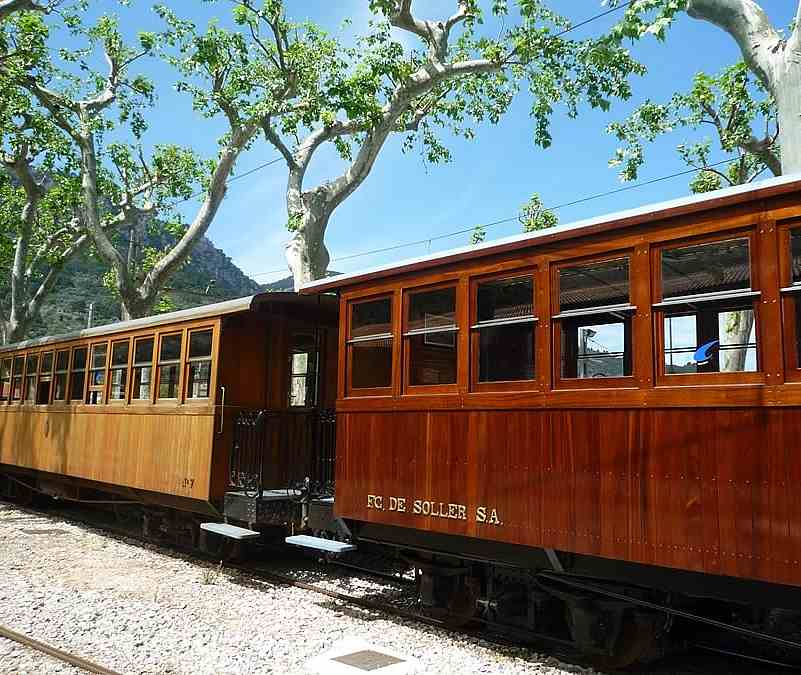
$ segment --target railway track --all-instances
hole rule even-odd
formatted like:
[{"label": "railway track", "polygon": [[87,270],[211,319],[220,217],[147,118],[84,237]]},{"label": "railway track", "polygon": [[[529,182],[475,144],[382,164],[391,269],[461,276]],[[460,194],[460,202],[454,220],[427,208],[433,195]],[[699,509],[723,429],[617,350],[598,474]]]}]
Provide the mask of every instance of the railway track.
[{"label": "railway track", "polygon": [[0,626],[0,637],[4,638],[22,645],[30,649],[40,652],[60,661],[73,666],[90,673],[95,673],[99,675],[121,675],[118,672],[97,664],[83,657],[68,652],[48,644],[12,630],[4,626]]},{"label": "railway track", "polygon": [[[264,562],[240,562],[226,561],[224,566],[226,570],[239,572],[252,582],[257,580],[271,585],[299,588],[366,611],[375,612],[433,627],[451,633],[470,636],[501,647],[518,647],[522,645],[570,663],[587,666],[587,656],[573,649],[571,643],[547,636],[532,636],[521,631],[514,633],[514,627],[497,624],[484,619],[477,619],[471,622],[472,627],[454,626],[446,619],[414,611],[385,600],[377,600],[339,591],[273,571],[266,567]],[[642,672],[657,675],[673,675],[678,672],[707,675],[713,673],[738,673],[742,675],[769,675],[801,671],[794,666],[771,660],[754,658],[745,653],[717,649],[700,644],[690,646],[691,652],[670,658]],[[73,510],[44,510],[29,506],[19,509],[41,517],[56,516],[73,524],[92,527],[108,535],[119,537],[156,547],[166,555],[189,555],[198,562],[213,563],[220,562],[218,557],[200,554],[196,550],[155,541],[145,537],[132,528],[101,521],[94,510],[77,515]],[[14,638],[5,635],[6,629],[0,628],[0,637],[7,637],[90,672],[120,674],[17,633]],[[374,570],[361,566],[329,564],[315,566],[319,572],[330,566],[345,569],[400,584],[409,584],[407,580],[380,570]],[[695,661],[688,666],[687,659]]]}]

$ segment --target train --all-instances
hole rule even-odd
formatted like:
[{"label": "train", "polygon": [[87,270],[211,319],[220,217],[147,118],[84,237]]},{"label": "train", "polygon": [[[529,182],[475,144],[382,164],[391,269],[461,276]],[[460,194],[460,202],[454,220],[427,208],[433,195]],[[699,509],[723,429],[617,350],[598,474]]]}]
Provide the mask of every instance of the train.
[{"label": "train", "polygon": [[719,651],[753,649],[758,658],[798,662],[801,627],[801,467],[794,456],[801,417],[801,179],[789,176],[675,200],[312,282],[296,293],[273,293],[9,346],[0,351],[0,488],[17,500],[39,491],[62,499],[138,506],[145,528],[185,537],[201,548],[273,536],[328,556],[381,551],[415,569],[420,603],[458,623],[482,622],[580,649],[599,667],[616,668],[659,658],[689,640],[712,640]]}]

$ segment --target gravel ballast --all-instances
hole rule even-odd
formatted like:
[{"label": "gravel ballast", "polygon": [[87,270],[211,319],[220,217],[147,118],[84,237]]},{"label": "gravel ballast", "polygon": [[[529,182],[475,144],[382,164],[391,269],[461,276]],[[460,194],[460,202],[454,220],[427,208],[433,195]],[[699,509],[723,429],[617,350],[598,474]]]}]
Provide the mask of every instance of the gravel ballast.
[{"label": "gravel ballast", "polygon": [[[421,672],[448,675],[467,673],[538,673],[548,675],[591,672],[524,649],[500,647],[473,637],[463,636],[345,604],[311,591],[255,581],[242,574],[166,553],[137,542],[131,542],[50,516],[5,505],[0,506],[0,625],[122,673],[221,674],[258,673],[307,673],[306,663],[346,640],[360,640],[417,659]],[[0,673],[75,673],[80,671],[14,643],[0,640]],[[363,579],[348,583],[347,593],[358,587],[361,594],[379,593],[384,584]]]}]

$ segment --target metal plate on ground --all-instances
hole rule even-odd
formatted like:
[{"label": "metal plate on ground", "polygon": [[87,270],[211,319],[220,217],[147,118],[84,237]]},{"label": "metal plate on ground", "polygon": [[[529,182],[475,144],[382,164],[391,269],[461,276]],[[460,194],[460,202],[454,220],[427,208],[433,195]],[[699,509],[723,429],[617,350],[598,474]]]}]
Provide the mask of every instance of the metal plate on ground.
[{"label": "metal plate on ground", "polygon": [[310,672],[328,675],[363,675],[368,672],[377,675],[408,675],[422,672],[419,662],[396,651],[360,640],[346,640],[334,646],[331,650],[307,663],[307,668]]}]

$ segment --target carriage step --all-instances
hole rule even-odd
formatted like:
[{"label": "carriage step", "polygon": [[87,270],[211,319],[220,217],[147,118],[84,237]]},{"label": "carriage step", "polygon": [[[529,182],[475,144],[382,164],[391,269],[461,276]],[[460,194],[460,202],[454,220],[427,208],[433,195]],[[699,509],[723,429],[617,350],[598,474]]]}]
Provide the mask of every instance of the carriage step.
[{"label": "carriage step", "polygon": [[221,536],[237,540],[243,540],[261,537],[261,533],[256,531],[224,523],[202,523],[200,526],[202,530],[221,535]]},{"label": "carriage step", "polygon": [[348,552],[356,550],[356,546],[352,544],[306,535],[297,535],[284,538],[286,543],[298,546],[335,554]]}]

